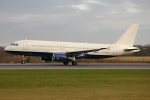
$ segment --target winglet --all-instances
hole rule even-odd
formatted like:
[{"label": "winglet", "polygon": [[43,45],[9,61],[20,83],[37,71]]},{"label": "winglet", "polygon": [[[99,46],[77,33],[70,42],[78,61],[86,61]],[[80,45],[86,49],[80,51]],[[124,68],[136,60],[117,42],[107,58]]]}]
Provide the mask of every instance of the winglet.
[{"label": "winglet", "polygon": [[128,45],[126,46],[132,47],[133,47],[133,46],[137,32],[139,25],[140,24],[133,24],[122,36],[115,44]]}]

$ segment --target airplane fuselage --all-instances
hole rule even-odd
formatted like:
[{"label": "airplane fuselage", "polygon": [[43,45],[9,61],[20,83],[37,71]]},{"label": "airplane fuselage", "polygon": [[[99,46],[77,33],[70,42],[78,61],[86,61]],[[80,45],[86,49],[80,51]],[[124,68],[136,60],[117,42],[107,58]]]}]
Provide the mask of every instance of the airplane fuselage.
[{"label": "airplane fuselage", "polygon": [[[49,61],[61,61],[65,64],[63,65],[68,65],[68,61],[72,61],[72,65],[77,65],[77,63],[75,60],[75,59],[80,58],[88,58],[95,59],[112,57],[129,54],[140,51],[140,49],[136,47],[133,47],[134,42],[138,28],[139,25],[137,24],[133,24],[122,36],[116,43],[112,44],[103,44],[89,43],[85,43],[67,42],[63,42],[47,41],[29,40],[24,40],[16,41],[11,44],[5,48],[5,51],[11,54],[21,55],[26,56],[40,56],[42,60]],[[22,63],[24,64],[24,59]]]},{"label": "airplane fuselage", "polygon": [[85,58],[85,56],[87,56],[86,58],[98,58],[111,57],[116,56],[129,54],[134,52],[132,51],[128,52],[124,51],[125,48],[129,48],[128,47],[124,45],[121,46],[113,44],[112,45],[106,44],[100,44],[88,43],[84,43],[66,42],[62,42],[46,41],[28,40],[21,40],[13,43],[9,46],[8,45],[6,49],[5,47],[5,51],[8,52],[12,54],[20,55],[31,56],[41,56],[53,53],[58,54],[63,54],[67,52],[72,52],[77,51],[88,50],[100,48],[108,48],[102,50],[91,52],[84,54],[79,55],[77,58]]}]

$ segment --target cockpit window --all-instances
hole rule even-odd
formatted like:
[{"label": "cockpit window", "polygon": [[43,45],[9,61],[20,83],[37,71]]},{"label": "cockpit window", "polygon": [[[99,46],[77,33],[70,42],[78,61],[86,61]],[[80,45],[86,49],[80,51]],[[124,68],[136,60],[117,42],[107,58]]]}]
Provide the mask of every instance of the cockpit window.
[{"label": "cockpit window", "polygon": [[9,45],[14,46],[18,46],[18,44],[16,43],[12,43]]}]

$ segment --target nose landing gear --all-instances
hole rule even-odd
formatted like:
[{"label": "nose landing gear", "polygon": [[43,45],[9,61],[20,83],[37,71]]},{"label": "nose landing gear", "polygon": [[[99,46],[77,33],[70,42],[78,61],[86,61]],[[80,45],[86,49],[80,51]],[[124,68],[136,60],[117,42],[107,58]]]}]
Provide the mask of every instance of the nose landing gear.
[{"label": "nose landing gear", "polygon": [[25,64],[25,56],[23,54],[21,64]]}]

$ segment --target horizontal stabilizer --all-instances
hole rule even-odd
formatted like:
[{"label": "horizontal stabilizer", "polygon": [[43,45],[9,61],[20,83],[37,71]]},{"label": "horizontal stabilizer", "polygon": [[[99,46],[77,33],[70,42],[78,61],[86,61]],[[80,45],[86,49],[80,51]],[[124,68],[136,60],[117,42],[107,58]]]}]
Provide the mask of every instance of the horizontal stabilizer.
[{"label": "horizontal stabilizer", "polygon": [[128,51],[126,52],[131,51],[137,50],[140,51],[140,49],[136,47],[134,47],[132,48],[124,49],[124,51]]}]

